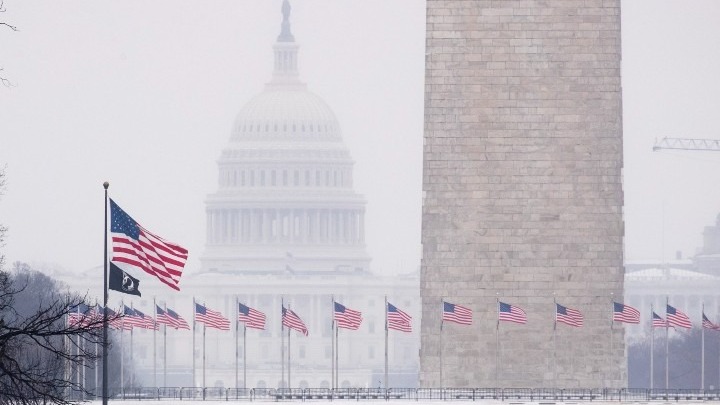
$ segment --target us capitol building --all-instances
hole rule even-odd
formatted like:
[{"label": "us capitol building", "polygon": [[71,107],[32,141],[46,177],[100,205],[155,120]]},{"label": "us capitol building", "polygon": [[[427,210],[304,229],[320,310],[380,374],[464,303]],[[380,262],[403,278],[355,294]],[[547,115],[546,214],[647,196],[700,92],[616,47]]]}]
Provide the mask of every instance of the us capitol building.
[{"label": "us capitol building", "polygon": [[[342,139],[340,125],[330,107],[300,80],[298,70],[298,46],[291,31],[289,4],[285,1],[280,35],[273,46],[274,68],[271,81],[239,111],[232,127],[230,139],[219,158],[218,190],[206,198],[207,238],[200,269],[186,268],[180,283],[182,291],[176,293],[137,269],[128,270],[142,281],[142,299],[110,291],[111,308],[122,299],[152,316],[154,295],[158,305],[174,309],[192,326],[193,299],[231,319],[231,331],[206,330],[205,386],[236,387],[236,300],[267,315],[266,330],[247,329],[247,381],[243,381],[243,332],[240,326],[238,343],[239,387],[285,387],[287,372],[287,328],[281,338],[281,304],[288,306],[303,319],[309,330],[309,337],[291,330],[291,387],[332,387],[332,300],[362,312],[363,320],[359,331],[340,329],[338,340],[338,387],[377,387],[383,384],[385,361],[385,299],[413,316],[413,333],[389,331],[388,362],[390,386],[412,387],[417,385],[419,337],[419,273],[391,277],[372,273],[366,246],[364,225],[366,200],[353,189],[353,160]],[[143,381],[145,386],[203,386],[203,325],[198,323],[195,335],[195,382],[192,371],[192,331],[167,329],[167,375],[163,362],[162,331],[134,330],[133,359],[135,381]],[[96,285],[80,285],[75,279],[71,286],[102,296]],[[128,336],[124,336],[125,359],[129,357]],[[96,284],[97,277],[83,277],[87,280]]]}]

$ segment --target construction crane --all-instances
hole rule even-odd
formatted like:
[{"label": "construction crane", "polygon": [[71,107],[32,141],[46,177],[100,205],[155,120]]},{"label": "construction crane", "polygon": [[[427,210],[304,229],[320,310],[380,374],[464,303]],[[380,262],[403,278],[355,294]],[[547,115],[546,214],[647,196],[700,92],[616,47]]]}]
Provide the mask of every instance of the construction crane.
[{"label": "construction crane", "polygon": [[675,150],[684,150],[707,151],[720,151],[720,140],[706,139],[667,138],[666,137],[658,141],[657,138],[653,147],[653,151],[664,150],[668,149]]}]

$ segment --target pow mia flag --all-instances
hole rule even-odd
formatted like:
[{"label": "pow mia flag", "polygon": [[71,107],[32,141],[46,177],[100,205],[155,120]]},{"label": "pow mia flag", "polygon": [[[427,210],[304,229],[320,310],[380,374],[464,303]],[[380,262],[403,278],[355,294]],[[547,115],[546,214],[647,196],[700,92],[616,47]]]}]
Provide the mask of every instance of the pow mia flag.
[{"label": "pow mia flag", "polygon": [[119,292],[134,295],[141,296],[139,289],[139,280],[131,276],[112,262],[110,262],[110,266],[108,288]]}]

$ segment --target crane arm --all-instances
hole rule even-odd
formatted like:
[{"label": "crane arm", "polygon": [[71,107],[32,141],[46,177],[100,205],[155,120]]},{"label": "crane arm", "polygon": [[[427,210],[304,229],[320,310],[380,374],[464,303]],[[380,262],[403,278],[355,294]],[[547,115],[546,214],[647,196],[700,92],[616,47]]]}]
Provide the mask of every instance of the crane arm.
[{"label": "crane arm", "polygon": [[662,138],[660,141],[656,140],[652,150],[655,151],[666,149],[685,150],[708,151],[720,151],[720,140],[706,139],[668,138]]}]

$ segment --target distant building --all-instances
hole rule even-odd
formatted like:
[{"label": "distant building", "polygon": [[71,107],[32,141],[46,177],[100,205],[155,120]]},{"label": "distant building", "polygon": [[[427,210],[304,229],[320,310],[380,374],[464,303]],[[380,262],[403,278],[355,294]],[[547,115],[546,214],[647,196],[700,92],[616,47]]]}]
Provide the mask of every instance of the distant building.
[{"label": "distant building", "polygon": [[[195,379],[191,367],[192,332],[167,330],[167,380],[164,375],[162,332],[155,334],[156,350],[153,354],[153,331],[134,331],[134,369],[144,386],[287,387],[376,387],[385,385],[385,299],[413,317],[413,333],[389,331],[388,360],[388,386],[411,387],[417,386],[420,317],[419,273],[395,276],[373,274],[365,240],[365,199],[353,190],[353,161],[343,141],[340,126],[330,107],[298,78],[298,47],[290,30],[290,5],[284,0],[281,32],[274,46],[274,73],[264,90],[247,103],[236,116],[229,141],[218,160],[218,190],[206,197],[207,241],[199,269],[186,269],[180,284],[182,291],[177,294],[144,275],[140,288],[144,297],[133,304],[147,314],[153,314],[153,295],[159,305],[174,309],[192,325],[192,299],[234,320],[237,316],[237,301],[267,314],[267,329],[246,331],[247,347],[243,348],[243,330],[239,331],[237,342],[235,330],[224,332],[198,327],[195,336]],[[334,383],[331,365],[333,360],[332,335],[333,300],[362,313],[363,323],[358,331],[340,329],[338,335],[338,374]],[[283,304],[298,314],[310,329],[307,338],[295,332],[281,334],[281,308]],[[243,368],[245,351],[247,355],[247,382]],[[112,302],[131,298],[112,295]],[[71,283],[80,290],[86,280]],[[203,361],[203,334],[205,334],[205,357]],[[89,287],[100,295],[95,285]]]}]

